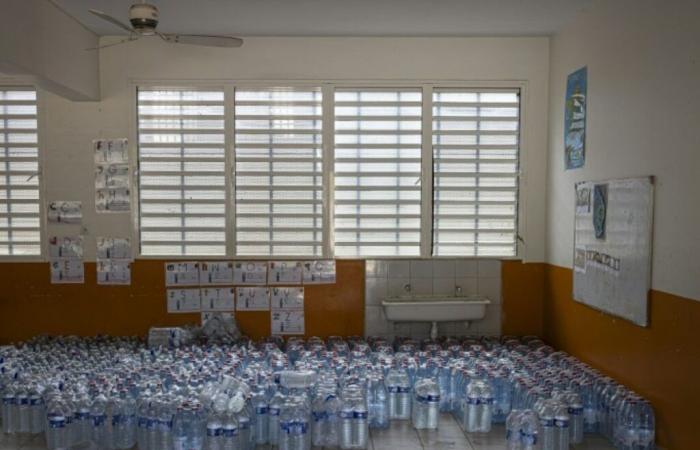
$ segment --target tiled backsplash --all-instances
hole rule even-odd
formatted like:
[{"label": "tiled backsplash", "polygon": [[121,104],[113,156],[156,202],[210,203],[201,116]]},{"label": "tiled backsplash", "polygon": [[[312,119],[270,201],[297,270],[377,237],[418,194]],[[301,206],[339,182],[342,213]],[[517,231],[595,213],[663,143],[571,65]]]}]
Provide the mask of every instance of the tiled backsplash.
[{"label": "tiled backsplash", "polygon": [[416,295],[442,294],[463,296],[474,295],[483,295],[492,301],[487,308],[486,317],[480,321],[473,321],[467,329],[463,322],[451,322],[439,324],[439,334],[457,336],[473,334],[494,335],[500,334],[501,310],[501,262],[496,260],[438,259],[434,260],[366,260],[365,331],[366,336],[378,335],[390,338],[397,336],[410,336],[417,339],[428,338],[430,329],[430,323],[393,323],[386,319],[381,303],[384,298],[408,294],[406,286],[410,285],[410,293]]}]

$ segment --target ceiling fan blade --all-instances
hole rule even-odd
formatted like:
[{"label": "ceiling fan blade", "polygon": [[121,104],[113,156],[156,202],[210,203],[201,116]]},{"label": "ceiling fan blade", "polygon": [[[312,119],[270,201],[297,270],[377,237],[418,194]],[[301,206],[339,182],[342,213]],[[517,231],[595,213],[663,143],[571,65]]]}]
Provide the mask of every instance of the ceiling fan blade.
[{"label": "ceiling fan blade", "polygon": [[84,50],[90,51],[95,50],[99,50],[124,44],[137,40],[139,37],[138,35],[134,35],[132,34],[126,39],[124,39],[114,43],[108,44],[103,45],[95,47],[87,48]]},{"label": "ceiling fan blade", "polygon": [[177,43],[195,45],[217,47],[241,47],[243,44],[243,40],[232,36],[220,35],[196,35],[174,34],[159,34],[166,41],[170,43]]},{"label": "ceiling fan blade", "polygon": [[89,9],[89,12],[96,16],[117,26],[121,28],[130,33],[134,32],[133,28],[130,27],[124,23],[117,19],[101,11],[93,9]]}]

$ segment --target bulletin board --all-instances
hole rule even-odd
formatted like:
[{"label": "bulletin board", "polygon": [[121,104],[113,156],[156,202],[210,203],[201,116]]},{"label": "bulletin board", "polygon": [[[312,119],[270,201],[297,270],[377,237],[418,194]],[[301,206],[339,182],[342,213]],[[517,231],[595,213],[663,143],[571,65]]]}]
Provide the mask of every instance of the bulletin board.
[{"label": "bulletin board", "polygon": [[640,326],[648,326],[648,296],[651,280],[652,235],[653,217],[653,177],[648,177],[577,183],[575,191],[574,259],[573,298],[581,303],[628,320]]}]

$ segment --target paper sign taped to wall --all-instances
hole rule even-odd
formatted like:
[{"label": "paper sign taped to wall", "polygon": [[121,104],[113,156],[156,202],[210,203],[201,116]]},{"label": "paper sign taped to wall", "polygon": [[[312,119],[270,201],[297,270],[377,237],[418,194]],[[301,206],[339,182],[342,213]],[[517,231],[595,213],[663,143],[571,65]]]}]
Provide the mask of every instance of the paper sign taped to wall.
[{"label": "paper sign taped to wall", "polygon": [[82,259],[50,259],[51,284],[80,284],[84,283],[84,265]]},{"label": "paper sign taped to wall", "polygon": [[132,256],[130,240],[129,238],[108,237],[97,237],[97,259],[108,259],[133,260]]},{"label": "paper sign taped to wall", "polygon": [[93,141],[94,157],[95,164],[111,164],[128,163],[128,139],[99,139]]},{"label": "paper sign taped to wall", "polygon": [[229,285],[234,284],[234,271],[233,266],[235,265],[231,262],[220,261],[222,262],[200,262],[200,283],[203,285]]},{"label": "paper sign taped to wall", "polygon": [[83,246],[83,236],[51,236],[49,239],[49,257],[55,259],[82,259],[84,251]]},{"label": "paper sign taped to wall", "polygon": [[212,319],[217,318],[226,322],[234,322],[235,317],[233,312],[201,312],[201,325],[203,326]]},{"label": "paper sign taped to wall", "polygon": [[267,262],[255,262],[250,261],[246,262],[234,262],[234,284],[241,285],[263,285],[267,283]]},{"label": "paper sign taped to wall", "polygon": [[305,333],[305,329],[304,310],[276,310],[271,312],[271,333],[274,335],[296,335]]},{"label": "paper sign taped to wall", "polygon": [[185,313],[200,312],[201,308],[201,304],[200,289],[168,289],[166,294],[167,298],[167,307],[168,313]]},{"label": "paper sign taped to wall", "polygon": [[47,220],[52,223],[80,224],[82,221],[82,205],[80,201],[52,201],[48,203]]},{"label": "paper sign taped to wall", "polygon": [[336,281],[336,264],[335,260],[316,260],[314,261],[305,261],[303,264],[303,284],[334,284]]},{"label": "paper sign taped to wall", "polygon": [[165,280],[166,286],[190,286],[199,285],[199,262],[167,262],[165,265]]},{"label": "paper sign taped to wall", "polygon": [[270,292],[269,288],[263,287],[240,287],[236,289],[236,311],[266,311],[270,309]]},{"label": "paper sign taped to wall", "polygon": [[129,188],[96,188],[95,193],[95,205],[97,213],[121,213],[130,211],[131,198],[130,197],[131,193]]},{"label": "paper sign taped to wall", "polygon": [[235,308],[235,301],[234,288],[230,287],[225,288],[201,288],[201,307],[202,311],[233,311]]},{"label": "paper sign taped to wall", "polygon": [[271,290],[271,307],[273,310],[278,309],[304,309],[304,287],[273,287]]},{"label": "paper sign taped to wall", "polygon": [[295,261],[269,261],[268,280],[268,284],[273,285],[296,284],[301,284],[303,268],[301,262]]},{"label": "paper sign taped to wall", "polygon": [[97,283],[100,285],[131,285],[131,262],[127,260],[98,260],[96,264],[97,270]]}]

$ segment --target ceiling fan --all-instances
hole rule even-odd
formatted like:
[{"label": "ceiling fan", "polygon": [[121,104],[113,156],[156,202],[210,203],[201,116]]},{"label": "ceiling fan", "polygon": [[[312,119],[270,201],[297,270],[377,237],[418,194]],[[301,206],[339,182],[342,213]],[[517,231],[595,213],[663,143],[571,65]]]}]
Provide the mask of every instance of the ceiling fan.
[{"label": "ceiling fan", "polygon": [[156,30],[159,20],[159,12],[157,6],[141,1],[143,2],[133,4],[129,9],[129,18],[130,26],[104,12],[93,9],[88,10],[90,13],[121,28],[129,33],[129,38],[116,43],[90,49],[91,50],[113,46],[136,40],[144,36],[157,36],[169,43],[178,44],[185,44],[215,47],[240,47],[243,43],[242,39],[226,35],[175,34],[163,33]]}]

